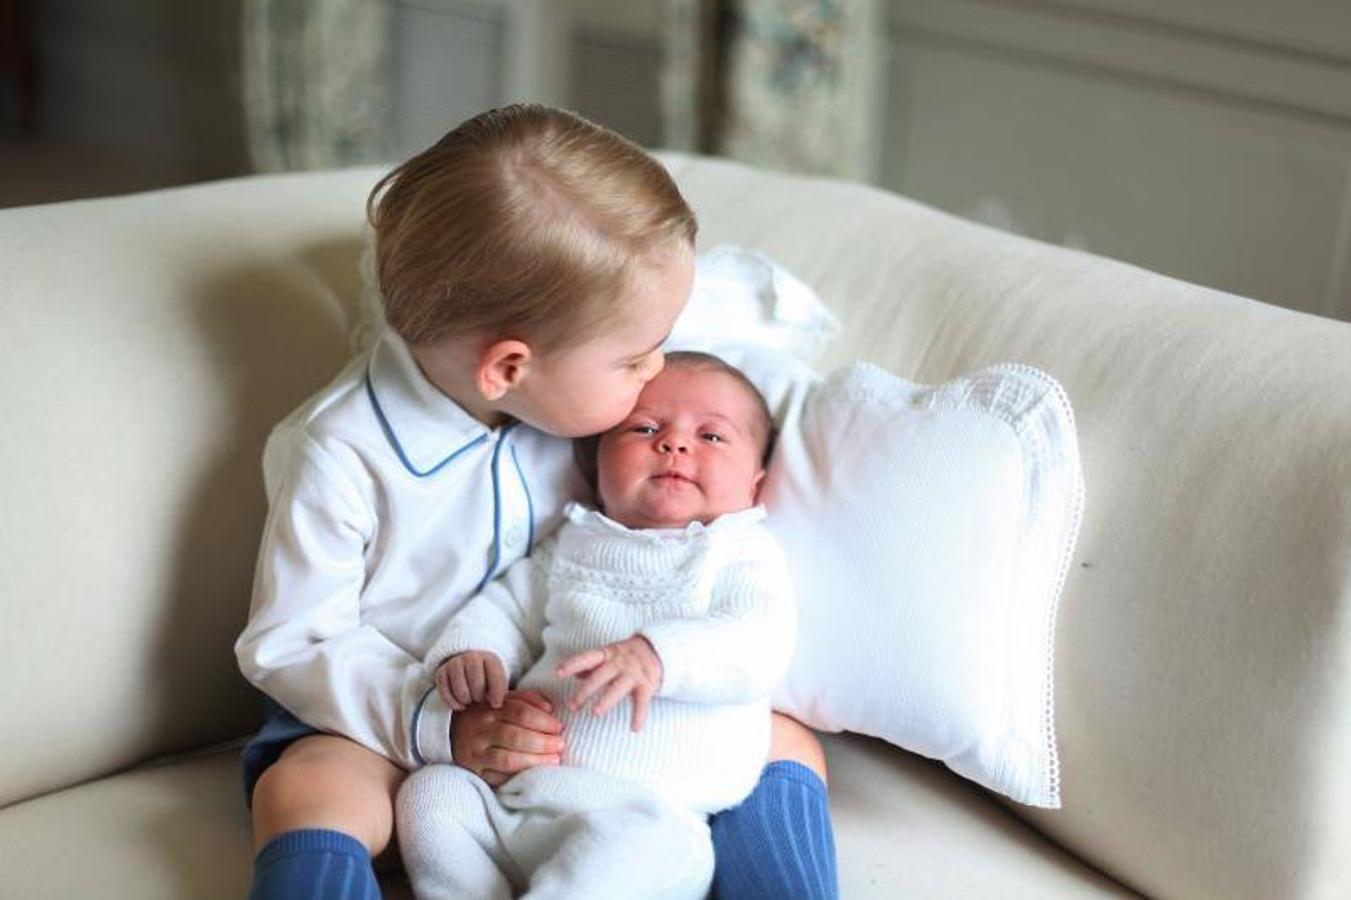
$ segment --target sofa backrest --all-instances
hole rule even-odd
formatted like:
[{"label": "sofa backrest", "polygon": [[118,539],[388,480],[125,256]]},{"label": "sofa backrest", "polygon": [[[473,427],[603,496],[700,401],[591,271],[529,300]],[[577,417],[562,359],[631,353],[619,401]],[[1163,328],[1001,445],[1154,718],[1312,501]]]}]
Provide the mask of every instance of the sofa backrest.
[{"label": "sofa backrest", "polygon": [[244,180],[124,197],[1,211],[0,218],[0,536],[3,608],[0,695],[5,737],[0,743],[0,805],[165,754],[234,738],[257,726],[259,698],[237,673],[231,646],[244,622],[265,506],[259,461],[269,427],[336,372],[346,356],[348,323],[360,290],[357,269],[365,194],[376,175],[366,173]]},{"label": "sofa backrest", "polygon": [[1190,285],[1123,264],[1010,236],[867,187],[749,170],[736,164],[672,156],[667,159],[701,218],[701,244],[737,243],[768,252],[819,291],[845,325],[830,360],[869,359],[915,381],[934,383],[994,362],[1022,362],[1044,369],[1064,384],[1076,410],[1086,485],[1086,510],[1077,551],[1062,598],[1057,637],[1057,710],[1064,808],[1059,811],[1014,810],[1064,845],[1152,897],[1351,897],[1351,326]]}]

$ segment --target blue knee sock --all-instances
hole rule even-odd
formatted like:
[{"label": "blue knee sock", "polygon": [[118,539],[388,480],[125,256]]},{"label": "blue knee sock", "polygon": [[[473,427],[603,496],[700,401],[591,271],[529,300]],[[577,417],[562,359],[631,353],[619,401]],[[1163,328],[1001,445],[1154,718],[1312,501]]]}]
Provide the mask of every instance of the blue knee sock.
[{"label": "blue knee sock", "polygon": [[816,773],[800,763],[780,760],[766,766],[754,791],[738,806],[715,815],[710,822],[716,863],[712,896],[724,900],[753,900],[757,898],[839,898],[835,848],[825,785]]},{"label": "blue knee sock", "polygon": [[372,867],[370,855],[362,843],[347,834],[330,830],[309,829],[286,832],[269,841],[259,852],[255,860],[251,900],[280,900],[284,898],[302,898],[319,900],[379,900],[380,892]]}]

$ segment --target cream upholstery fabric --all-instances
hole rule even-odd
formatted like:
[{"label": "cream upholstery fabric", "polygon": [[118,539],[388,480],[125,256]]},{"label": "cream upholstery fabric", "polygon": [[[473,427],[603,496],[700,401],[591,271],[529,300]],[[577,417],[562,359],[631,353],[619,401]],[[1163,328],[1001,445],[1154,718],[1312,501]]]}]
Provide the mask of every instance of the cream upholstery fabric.
[{"label": "cream upholstery fabric", "polygon": [[[100,897],[109,900],[232,900],[247,894],[251,860],[249,825],[242,806],[237,749],[233,748],[99,780],[12,806],[0,812],[0,847],[4,847],[5,896],[29,898]],[[1066,854],[976,790],[935,765],[866,738],[827,736],[825,743],[832,772],[832,812],[839,846],[843,898],[988,898],[1019,900],[1137,897]],[[401,872],[387,872],[380,880],[387,900],[412,897]]]},{"label": "cream upholstery fabric", "polygon": [[237,898],[246,896],[251,878],[251,837],[240,785],[237,749],[102,779],[12,806],[0,811],[0,846],[4,846],[4,896],[31,898]]},{"label": "cream upholstery fabric", "polygon": [[[1060,613],[1057,684],[1064,810],[1014,813],[1066,849],[1061,852],[944,770],[882,747],[829,740],[845,896],[1112,896],[1119,890],[1087,872],[1084,861],[1151,896],[1239,898],[1351,896],[1351,511],[1351,327],[1200,289],[1114,263],[1013,238],[864,187],[774,175],[719,162],[672,157],[670,162],[701,216],[704,247],[727,241],[767,252],[819,291],[844,324],[832,360],[864,357],[929,384],[1000,360],[1044,368],[1067,387],[1078,415],[1089,506]],[[244,734],[256,719],[254,700],[234,671],[229,647],[243,620],[263,507],[258,458],[267,427],[339,368],[360,289],[357,267],[364,195],[379,173],[365,170],[232,181],[129,197],[0,212],[0,569],[3,573],[0,805],[5,884],[24,896],[84,894],[62,849],[73,832],[101,862],[100,896],[236,896],[247,871],[247,824],[231,759],[78,784],[154,756]]]},{"label": "cream upholstery fabric", "polygon": [[331,376],[345,356],[345,302],[355,303],[363,194],[371,174],[296,180],[255,180],[0,213],[0,423],[0,471],[5,472],[0,527],[0,570],[5,573],[5,626],[0,629],[0,653],[8,677],[0,680],[6,739],[0,743],[0,804],[106,772],[161,753],[208,744],[243,733],[259,719],[257,700],[235,671],[230,648],[244,621],[264,508],[260,470],[261,444],[272,424]]},{"label": "cream upholstery fabric", "polygon": [[948,900],[955,898],[998,898],[1002,900],[1062,900],[1139,896],[1056,847],[994,801],[992,795],[953,775],[940,764],[898,751],[879,740],[851,735],[823,736],[830,778],[831,811],[838,846],[842,897]]},{"label": "cream upholstery fabric", "polygon": [[916,381],[931,383],[999,361],[1016,361],[1042,368],[1065,385],[1076,410],[1088,499],[1077,554],[1061,603],[1057,653],[1057,721],[1062,753],[1063,811],[1023,814],[1070,848],[1149,893],[1181,897],[1351,897],[1351,500],[1351,327],[1196,287],[1117,263],[1008,236],[863,187],[772,174],[751,179],[743,166],[681,158],[671,164],[701,217],[701,240],[742,244],[769,253],[817,289],[845,326],[831,353],[836,360],[858,354]]}]

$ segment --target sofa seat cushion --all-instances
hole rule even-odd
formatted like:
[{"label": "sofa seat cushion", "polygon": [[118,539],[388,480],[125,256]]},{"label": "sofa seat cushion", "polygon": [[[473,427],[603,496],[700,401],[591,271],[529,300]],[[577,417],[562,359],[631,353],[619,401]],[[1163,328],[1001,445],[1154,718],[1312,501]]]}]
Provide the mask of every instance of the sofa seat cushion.
[{"label": "sofa seat cushion", "polygon": [[[251,831],[241,789],[239,747],[231,747],[137,769],[63,790],[0,809],[0,847],[14,864],[6,871],[5,897],[90,897],[159,900],[239,898],[247,895],[251,878]],[[387,900],[412,897],[399,874],[384,877],[382,887]]]},{"label": "sofa seat cushion", "polygon": [[[236,898],[247,895],[252,855],[249,823],[241,795],[237,746],[118,774],[0,809],[0,843],[8,859],[24,861],[7,871],[6,896],[133,898],[140,900]],[[864,900],[897,897],[1105,898],[1137,896],[1064,853],[1019,820],[989,794],[954,777],[940,764],[904,753],[880,741],[849,735],[823,736],[831,773],[831,804],[838,846],[842,896]],[[412,897],[400,873],[381,878],[386,900]]]},{"label": "sofa seat cushion", "polygon": [[850,734],[820,735],[827,755],[831,804],[839,861],[842,898],[1000,898],[1004,900],[1073,900],[1077,898],[1132,898],[1141,896],[1064,852],[1021,820],[991,793],[955,777],[939,762],[903,752],[877,739]]},{"label": "sofa seat cushion", "polygon": [[82,784],[10,806],[0,811],[0,842],[7,858],[17,864],[7,867],[5,890],[17,897],[129,897],[162,898],[246,896],[248,890],[251,834],[240,786],[238,749],[231,749],[134,770]]}]

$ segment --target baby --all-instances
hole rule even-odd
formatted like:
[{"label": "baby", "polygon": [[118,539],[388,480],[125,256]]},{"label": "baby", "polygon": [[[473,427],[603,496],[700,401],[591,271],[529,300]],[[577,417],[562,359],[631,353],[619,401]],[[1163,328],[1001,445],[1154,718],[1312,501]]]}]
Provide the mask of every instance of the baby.
[{"label": "baby", "polygon": [[763,398],[738,370],[706,354],[672,353],[625,420],[599,438],[594,462],[600,511],[572,505],[560,530],[483,591],[453,618],[427,658],[439,692],[454,711],[479,701],[500,705],[511,681],[551,697],[565,728],[561,765],[526,769],[495,791],[481,778],[456,766],[433,765],[412,774],[398,796],[398,832],[406,867],[419,898],[506,897],[527,889],[530,897],[704,897],[712,881],[713,853],[705,815],[736,805],[751,791],[763,766],[770,738],[769,694],[790,661],[795,624],[787,562],[762,523],[765,511],[756,505],[773,426]]}]

